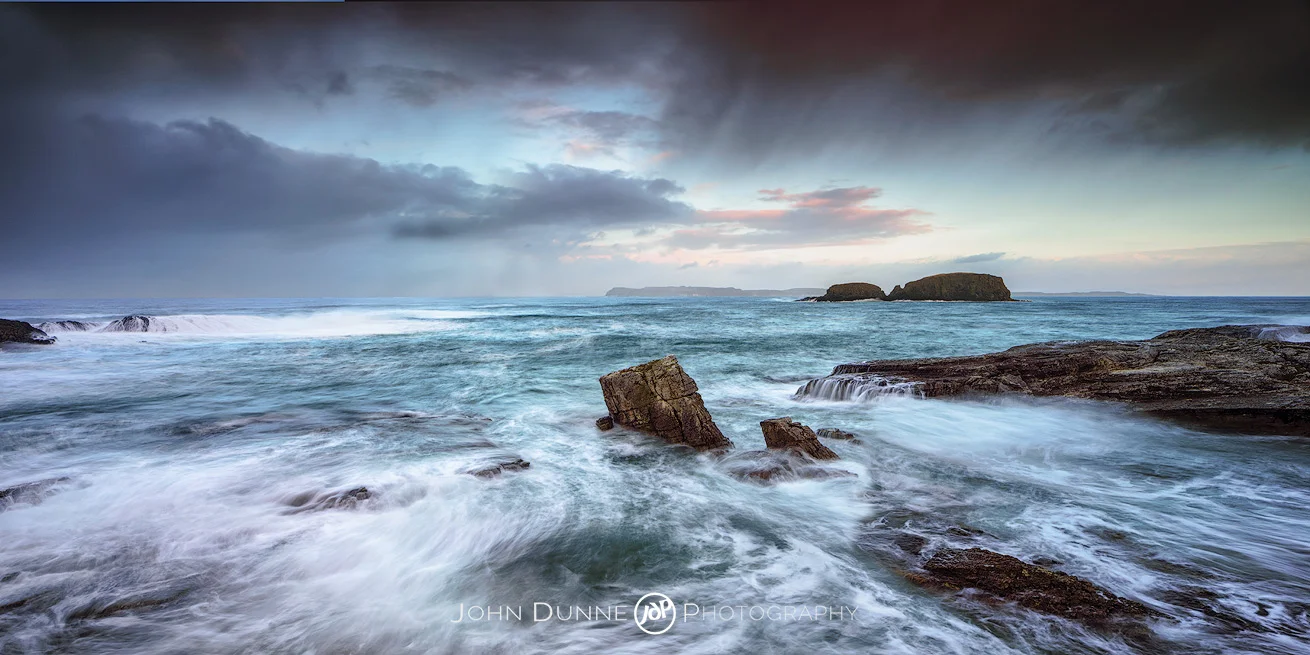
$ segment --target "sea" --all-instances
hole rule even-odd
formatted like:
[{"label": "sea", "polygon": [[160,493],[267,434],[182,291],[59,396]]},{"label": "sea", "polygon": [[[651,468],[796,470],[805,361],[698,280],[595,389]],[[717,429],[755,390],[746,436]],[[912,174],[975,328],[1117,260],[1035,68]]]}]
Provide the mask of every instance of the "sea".
[{"label": "sea", "polygon": [[[1144,339],[1172,329],[1230,324],[1310,324],[1310,298],[1044,298],[1012,303],[861,302],[803,303],[767,298],[573,298],[0,301],[0,316],[37,323],[71,319],[91,324],[89,331],[51,329],[54,346],[6,346],[0,353],[0,489],[38,482],[0,500],[0,653],[584,653],[951,653],[1310,653],[1310,439],[1198,432],[1105,403],[1003,396],[965,400],[922,399],[902,392],[842,398],[797,393],[838,364],[873,359],[980,354],[1043,340]],[[606,412],[597,378],[672,353],[695,380],[713,418],[738,451],[764,448],[759,421],[786,415],[814,428],[839,427],[859,440],[827,442],[841,458],[826,466],[850,475],[764,481],[734,477],[721,456],[691,451],[624,428],[600,432],[594,422]],[[927,549],[980,546],[1083,578],[1159,613],[1136,627],[1084,625],[966,592],[920,588],[874,545],[889,525],[924,527]],[[152,316],[149,332],[100,331],[126,314]],[[495,472],[495,464],[518,459],[531,466]]]}]

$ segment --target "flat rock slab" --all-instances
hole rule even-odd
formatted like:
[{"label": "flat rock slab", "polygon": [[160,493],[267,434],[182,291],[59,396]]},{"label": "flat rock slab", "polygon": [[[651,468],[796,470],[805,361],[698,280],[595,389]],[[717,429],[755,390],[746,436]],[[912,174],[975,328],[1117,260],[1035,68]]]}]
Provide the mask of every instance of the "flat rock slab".
[{"label": "flat rock slab", "polygon": [[[1020,346],[998,353],[964,357],[871,361],[837,366],[826,381],[886,386],[890,382],[911,383],[919,396],[937,397],[984,393],[1018,393],[1039,396],[1063,396],[1125,403],[1139,411],[1205,428],[1240,432],[1310,436],[1310,328],[1299,326],[1247,325],[1169,331],[1143,341],[1049,342]],[[801,390],[801,396],[829,385],[811,383]]]},{"label": "flat rock slab", "polygon": [[605,375],[599,379],[605,402],[614,423],[633,429],[658,436],[671,443],[687,445],[700,450],[727,448],[733,444],[721,432],[706,409],[695,382],[681,367],[676,357],[670,355],[660,359]]},{"label": "flat rock slab", "polygon": [[1026,608],[1071,619],[1093,623],[1121,617],[1143,617],[1152,614],[1151,610],[1140,603],[1119,597],[1081,578],[1028,563],[1010,556],[980,548],[957,549],[945,548],[938,551],[923,564],[925,575],[911,575],[910,579],[921,584],[952,589],[974,588],[1006,601],[1014,602]]},{"label": "flat rock slab", "polygon": [[782,417],[759,422],[761,426],[767,448],[774,449],[789,450],[802,453],[819,460],[838,459],[838,455],[821,443],[812,429],[787,417]]}]

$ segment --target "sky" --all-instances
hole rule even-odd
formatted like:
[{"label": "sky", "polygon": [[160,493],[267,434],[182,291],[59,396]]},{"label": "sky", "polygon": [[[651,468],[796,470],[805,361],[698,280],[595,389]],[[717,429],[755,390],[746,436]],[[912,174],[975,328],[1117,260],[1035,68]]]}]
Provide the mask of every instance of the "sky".
[{"label": "sky", "polygon": [[790,289],[864,280],[888,288],[925,275],[958,270],[997,274],[1019,291],[1120,291],[1189,295],[1310,295],[1310,5],[1297,1],[930,1],[898,3],[262,4],[0,4],[0,298],[597,295],[614,286],[683,285]]}]

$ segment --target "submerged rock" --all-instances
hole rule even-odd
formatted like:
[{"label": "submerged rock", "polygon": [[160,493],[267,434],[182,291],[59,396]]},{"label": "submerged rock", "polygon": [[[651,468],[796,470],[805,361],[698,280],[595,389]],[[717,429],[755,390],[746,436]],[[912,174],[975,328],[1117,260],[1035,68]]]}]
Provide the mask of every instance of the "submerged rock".
[{"label": "submerged rock", "polygon": [[507,458],[470,469],[465,472],[473,476],[486,479],[496,477],[505,472],[527,470],[530,466],[530,462],[519,458]]},{"label": "submerged rock", "polygon": [[6,319],[0,319],[0,343],[6,342],[48,345],[54,343],[55,339],[36,327],[26,322]]},{"label": "submerged rock", "polygon": [[97,326],[96,324],[73,320],[62,320],[39,323],[36,327],[45,332],[84,332],[92,330]]},{"label": "submerged rock", "polygon": [[1075,620],[1094,622],[1120,617],[1142,617],[1154,613],[1141,603],[1117,596],[1081,578],[1024,562],[1014,557],[979,548],[958,549],[942,548],[935,553],[922,565],[927,574],[911,574],[908,578],[920,584],[958,590],[968,588],[977,589],[1003,600],[1014,602],[1026,608]]},{"label": "submerged rock", "polygon": [[818,464],[811,458],[793,450],[753,450],[733,453],[722,460],[724,469],[732,476],[745,480],[766,483],[771,483],[801,479],[825,479],[856,476],[847,470],[829,468]]},{"label": "submerged rock", "polygon": [[887,296],[879,286],[873,284],[858,282],[831,285],[823,296],[803,298],[802,300],[822,302],[844,302],[862,300],[886,300]]},{"label": "submerged rock", "polygon": [[855,434],[836,428],[820,428],[816,433],[818,437],[831,439],[844,440],[855,442],[859,441]]},{"label": "submerged rock", "polygon": [[614,421],[609,415],[596,419],[595,424],[598,429],[602,431],[608,431],[614,427]]},{"label": "submerged rock", "polygon": [[367,487],[361,486],[346,490],[324,493],[312,493],[299,494],[288,500],[287,504],[296,508],[291,514],[332,509],[355,509],[363,502],[375,496]]},{"label": "submerged rock", "polygon": [[55,492],[53,487],[61,483],[66,482],[71,478],[65,477],[57,477],[25,483],[6,488],[0,490],[0,511],[4,511],[18,504],[40,504],[44,499]]},{"label": "submerged rock", "polygon": [[167,331],[164,327],[158,320],[153,317],[142,315],[130,315],[123,318],[112,321],[103,327],[100,331],[107,332],[152,332]]},{"label": "submerged rock", "polygon": [[766,445],[770,449],[784,449],[803,453],[816,459],[838,459],[837,454],[830,450],[819,441],[814,431],[798,422],[792,421],[790,417],[781,417],[760,422]]},{"label": "submerged rock", "polygon": [[687,445],[700,450],[726,448],[732,445],[715,424],[705,407],[695,382],[681,367],[676,357],[670,355],[661,359],[611,373],[600,378],[600,384],[609,413],[614,423],[643,432],[656,435],[671,443]]},{"label": "submerged rock", "polygon": [[934,275],[906,283],[903,288],[899,285],[885,298],[892,301],[901,300],[976,301],[1013,301],[1010,291],[1001,277],[985,274],[957,272]]},{"label": "submerged rock", "polygon": [[889,382],[912,385],[917,396],[936,397],[1005,392],[1045,396],[1062,396],[1126,403],[1138,411],[1206,428],[1245,432],[1310,436],[1310,343],[1295,340],[1310,331],[1300,326],[1247,325],[1176,330],[1142,341],[1051,342],[1019,346],[1000,353],[961,357],[871,361],[837,366],[823,384],[813,380],[797,393],[802,396],[814,395],[814,390],[837,386],[849,389],[863,384],[887,386]]}]

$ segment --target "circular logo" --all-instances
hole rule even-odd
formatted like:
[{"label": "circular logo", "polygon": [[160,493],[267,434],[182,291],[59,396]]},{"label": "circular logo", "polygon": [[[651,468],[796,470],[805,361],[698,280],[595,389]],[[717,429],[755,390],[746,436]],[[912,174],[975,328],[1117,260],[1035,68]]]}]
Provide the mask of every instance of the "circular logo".
[{"label": "circular logo", "polygon": [[676,607],[671,599],[662,593],[648,593],[640,598],[634,606],[634,621],[639,629],[648,634],[655,635],[661,634],[669,630],[673,625],[676,619]]}]

